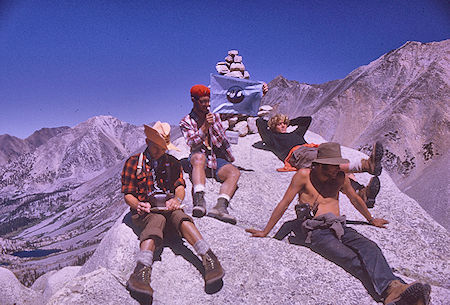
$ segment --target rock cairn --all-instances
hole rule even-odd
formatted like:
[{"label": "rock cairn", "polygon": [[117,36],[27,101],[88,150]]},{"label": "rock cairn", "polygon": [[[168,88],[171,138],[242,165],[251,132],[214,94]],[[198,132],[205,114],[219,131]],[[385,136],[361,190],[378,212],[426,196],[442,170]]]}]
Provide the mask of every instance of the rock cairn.
[{"label": "rock cairn", "polygon": [[[249,134],[254,134],[259,132],[256,125],[256,121],[258,117],[254,117],[246,115],[226,114],[221,114],[222,125],[226,130],[226,134],[231,144],[237,144],[237,137],[243,137]],[[259,108],[258,116],[267,118],[271,111],[272,107],[268,105],[264,105]]]},{"label": "rock cairn", "polygon": [[229,50],[227,56],[225,57],[225,61],[221,61],[216,64],[216,69],[219,74],[231,77],[250,79],[250,73],[246,70],[244,65],[242,61],[242,56],[238,55],[240,53],[236,50]]},{"label": "rock cairn", "polygon": [[[258,132],[256,124],[257,117],[252,117],[247,115],[225,114],[221,114],[222,124],[226,130],[226,134],[231,144],[237,144],[237,137],[243,137],[249,134],[259,133]],[[246,70],[242,60],[242,56],[240,56],[238,50],[229,50],[228,54],[225,58],[225,61],[221,61],[216,64],[216,69],[219,74],[230,77],[250,79],[250,73]],[[273,107],[266,105],[260,107],[258,114],[258,116],[267,116]]]}]

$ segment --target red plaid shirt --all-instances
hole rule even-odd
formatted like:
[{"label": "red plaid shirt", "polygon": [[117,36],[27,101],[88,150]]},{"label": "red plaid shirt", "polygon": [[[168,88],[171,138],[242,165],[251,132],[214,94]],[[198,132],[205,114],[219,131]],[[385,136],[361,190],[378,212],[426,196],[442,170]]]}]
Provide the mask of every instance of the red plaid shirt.
[{"label": "red plaid shirt", "polygon": [[198,127],[198,117],[192,109],[191,113],[184,117],[180,122],[180,127],[187,144],[191,149],[191,153],[201,151],[199,152],[205,153],[207,157],[207,166],[213,169],[217,169],[217,157],[225,159],[229,162],[233,162],[235,159],[232,154],[231,147],[225,135],[225,129],[223,128],[219,114],[214,114],[214,122],[209,129],[209,133],[213,149],[210,154],[206,154],[206,147],[203,144],[208,134],[206,134]]},{"label": "red plaid shirt", "polygon": [[[147,158],[145,152],[144,154],[142,172],[136,176],[139,154],[133,155],[126,161],[122,172],[121,179],[122,185],[121,192],[125,194],[133,194],[140,202],[148,202],[149,200],[148,193],[152,191],[154,183],[152,173],[152,163]],[[171,155],[165,154],[158,161],[158,166],[156,169],[155,174],[157,181],[157,186],[161,189],[165,191],[169,190],[173,194],[176,188],[181,185],[185,187],[185,182],[183,178],[183,174],[180,161]],[[165,180],[167,180],[166,171],[167,171],[166,164],[169,164],[170,170],[170,176],[168,180],[169,185],[165,185]]]}]

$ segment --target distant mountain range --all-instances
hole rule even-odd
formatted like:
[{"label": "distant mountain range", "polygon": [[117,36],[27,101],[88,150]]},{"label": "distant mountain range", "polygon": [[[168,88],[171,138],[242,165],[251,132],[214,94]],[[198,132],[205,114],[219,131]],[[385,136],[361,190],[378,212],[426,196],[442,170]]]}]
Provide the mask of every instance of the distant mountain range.
[{"label": "distant mountain range", "polygon": [[21,154],[33,152],[37,148],[48,141],[52,137],[68,129],[70,127],[64,126],[65,127],[49,128],[43,128],[35,132],[30,136],[25,139],[21,139],[7,134],[0,135],[0,166],[4,165],[21,155]]},{"label": "distant mountain range", "polygon": [[366,152],[372,143],[378,140],[384,144],[385,148],[384,166],[401,190],[418,201],[431,216],[449,230],[450,226],[450,213],[448,207],[450,191],[450,176],[447,170],[450,166],[450,40],[429,43],[407,42],[403,46],[384,55],[367,65],[356,69],[343,79],[331,81],[320,85],[311,85],[288,80],[280,75],[269,83],[269,92],[263,99],[263,103],[274,107],[274,113],[283,113],[293,117],[310,114],[313,118],[310,130],[319,134],[329,141],[333,141]]},{"label": "distant mountain range", "polygon": [[[24,140],[7,135],[0,136],[0,228],[1,264],[10,264],[17,274],[33,269],[40,273],[54,268],[78,263],[92,253],[107,231],[126,208],[120,189],[120,175],[125,158],[144,149],[145,145],[143,127],[126,123],[110,116],[96,116],[74,127],[43,128]],[[449,214],[448,209],[449,125],[450,40],[426,44],[411,42],[350,73],[346,78],[319,85],[310,85],[287,80],[280,75],[269,83],[269,92],[263,99],[263,104],[273,105],[275,112],[285,113],[292,117],[303,115],[313,115],[311,130],[327,139],[365,152],[374,141],[381,140],[386,147],[384,167],[401,189],[418,201],[433,218],[449,229]],[[16,250],[61,249],[61,253],[43,259],[23,260],[11,255]],[[172,140],[181,136],[180,130],[172,125]]]}]

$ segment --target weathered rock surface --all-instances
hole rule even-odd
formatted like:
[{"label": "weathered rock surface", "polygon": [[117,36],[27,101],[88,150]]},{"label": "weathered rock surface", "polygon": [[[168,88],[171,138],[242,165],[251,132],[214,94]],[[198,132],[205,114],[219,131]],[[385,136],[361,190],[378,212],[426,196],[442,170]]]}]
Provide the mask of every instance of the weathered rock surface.
[{"label": "weathered rock surface", "polygon": [[258,131],[256,123],[257,118],[255,117],[250,117],[248,118],[247,119],[247,123],[249,131],[250,134],[257,133],[258,133]]},{"label": "weathered rock surface", "polygon": [[318,85],[311,85],[287,80],[280,76],[269,83],[269,92],[263,99],[263,104],[268,104],[274,107],[273,113],[280,112],[288,115],[292,118],[301,115],[312,115],[313,119],[310,129],[330,141],[335,141],[347,146],[365,151],[370,144],[378,139],[386,147],[384,165],[400,189],[414,198],[441,224],[450,230],[450,213],[448,208],[450,188],[448,171],[450,144],[447,137],[450,133],[450,40],[428,43],[408,42],[399,48],[384,55],[365,66],[359,67],[342,80],[337,80]]},{"label": "weathered rock surface", "polygon": [[0,304],[5,305],[23,304],[26,305],[38,304],[42,304],[42,295],[35,291],[22,285],[11,271],[5,268],[0,267]]},{"label": "weathered rock surface", "polygon": [[36,291],[42,293],[44,302],[47,302],[49,298],[62,288],[75,277],[82,267],[78,266],[69,266],[61,269],[57,271],[53,270],[38,278],[33,284],[30,288]]},{"label": "weathered rock surface", "polygon": [[235,126],[233,127],[233,131],[239,132],[239,136],[242,137],[246,136],[248,134],[249,130],[246,121],[239,121],[241,122],[237,122]]}]

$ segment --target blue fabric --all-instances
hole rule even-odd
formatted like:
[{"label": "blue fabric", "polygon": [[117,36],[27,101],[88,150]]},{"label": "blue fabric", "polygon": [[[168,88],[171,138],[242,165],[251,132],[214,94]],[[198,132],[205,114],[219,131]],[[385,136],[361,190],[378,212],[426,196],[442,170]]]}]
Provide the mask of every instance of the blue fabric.
[{"label": "blue fabric", "polygon": [[258,111],[261,103],[263,82],[249,80],[210,74],[210,80],[211,90],[210,101],[211,109],[213,113],[243,114],[253,116],[257,116]]},{"label": "blue fabric", "polygon": [[371,296],[377,301],[381,300],[381,296],[392,280],[399,280],[403,282],[403,280],[393,274],[385,258],[377,244],[360,234],[355,230],[349,227],[343,226],[344,232],[342,236],[342,241],[339,241],[334,231],[328,228],[322,229],[316,229],[312,231],[312,242],[308,247],[315,252],[338,265],[361,281]]}]

